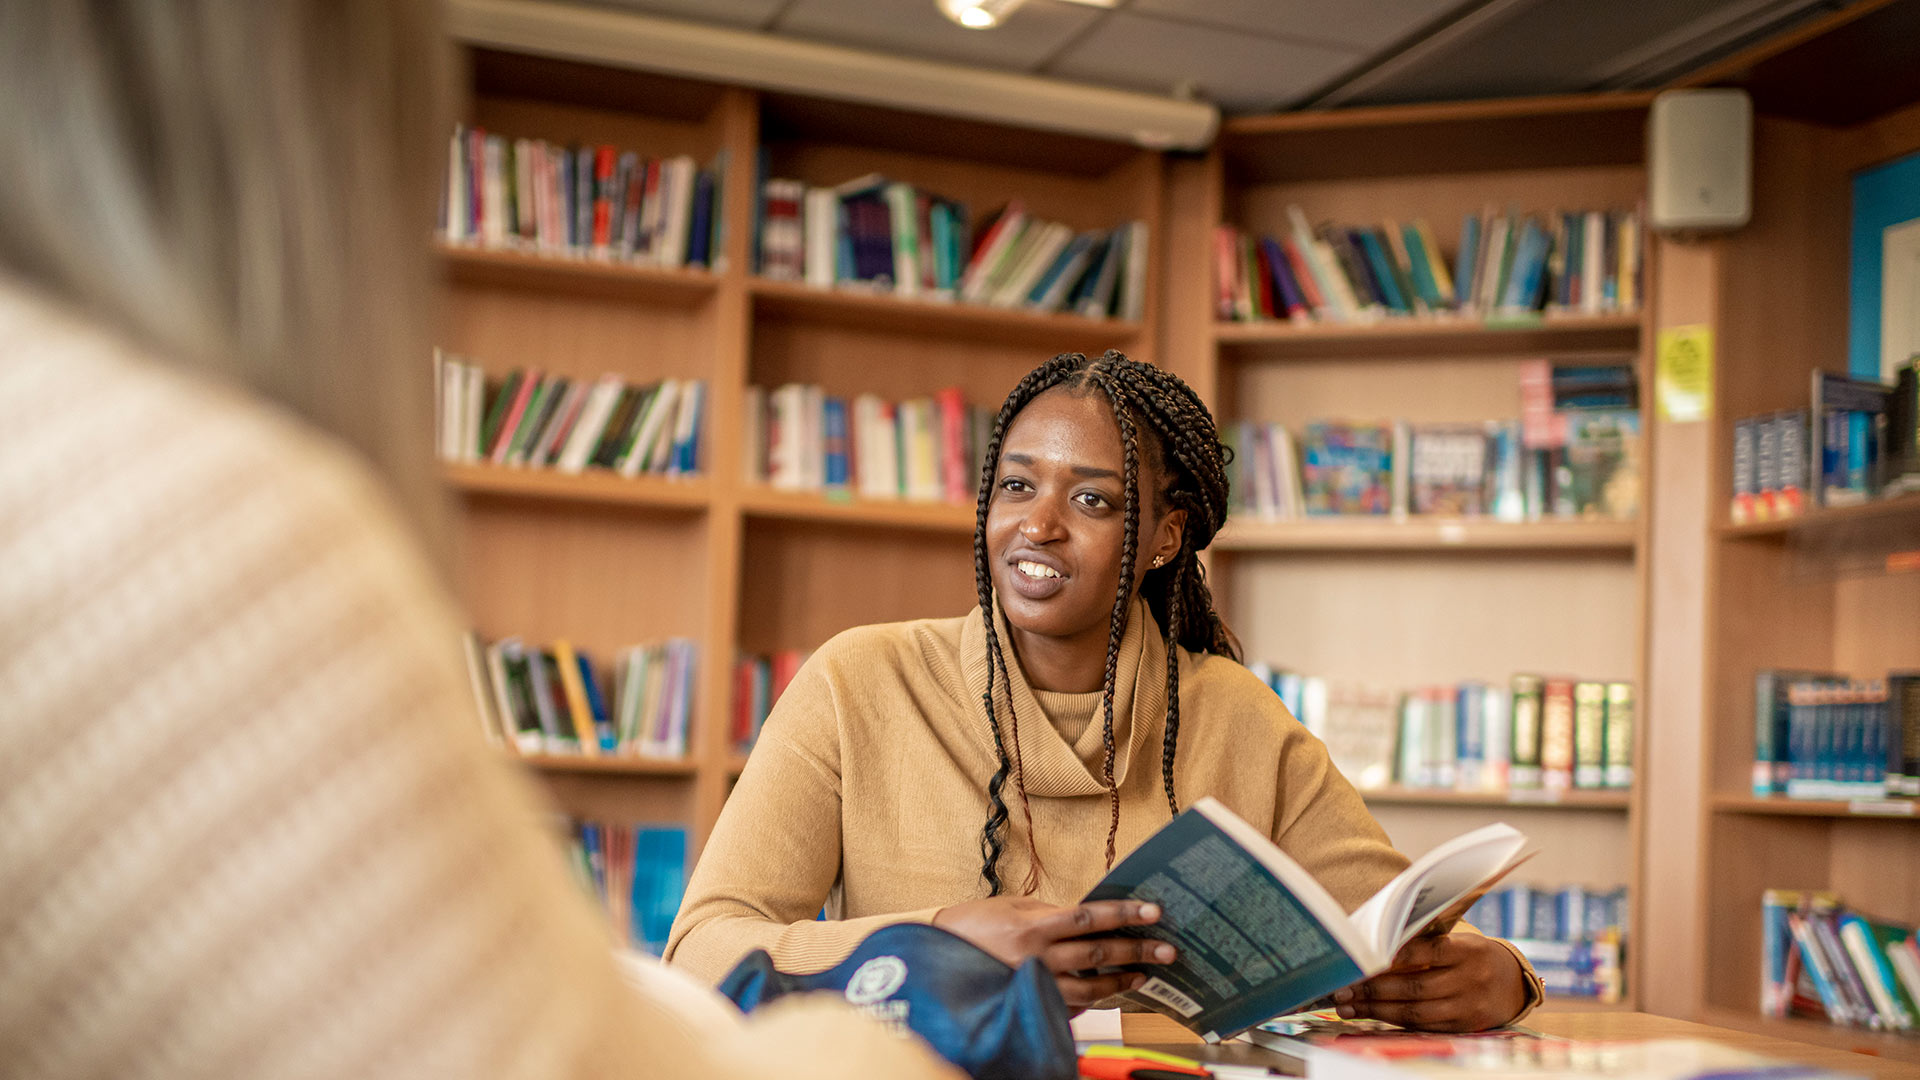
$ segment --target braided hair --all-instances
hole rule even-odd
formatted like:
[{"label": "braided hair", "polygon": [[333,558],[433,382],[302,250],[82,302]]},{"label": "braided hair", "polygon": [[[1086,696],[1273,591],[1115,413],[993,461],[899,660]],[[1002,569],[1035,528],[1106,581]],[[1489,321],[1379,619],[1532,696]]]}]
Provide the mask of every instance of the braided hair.
[{"label": "braided hair", "polygon": [[[998,871],[1009,815],[1003,792],[1012,777],[1027,828],[1030,869],[1022,891],[1033,892],[1041,870],[1020,759],[1019,719],[1006,678],[1007,664],[995,622],[995,604],[987,542],[987,523],[1005,433],[1022,409],[1041,393],[1056,388],[1101,393],[1111,405],[1123,448],[1124,514],[1119,585],[1111,612],[1102,692],[1103,776],[1110,795],[1111,818],[1105,853],[1108,867],[1114,862],[1119,816],[1119,793],[1114,778],[1113,710],[1120,648],[1131,603],[1140,528],[1140,450],[1143,445],[1167,483],[1151,493],[1156,514],[1185,509],[1186,521],[1175,556],[1147,572],[1139,591],[1167,643],[1165,732],[1162,751],[1162,778],[1170,811],[1178,813],[1173,777],[1179,724],[1178,655],[1174,646],[1240,660],[1237,641],[1215,611],[1198,556],[1224,524],[1229,509],[1227,455],[1209,411],[1184,380],[1153,366],[1110,350],[1094,361],[1077,352],[1058,355],[1033,370],[1010,392],[995,419],[985,451],[977,500],[974,546],[976,587],[986,633],[987,683],[982,698],[999,765],[988,784],[989,815],[982,833],[983,877],[992,896],[1003,891]],[[996,673],[1012,731],[1011,757],[997,718]]]}]

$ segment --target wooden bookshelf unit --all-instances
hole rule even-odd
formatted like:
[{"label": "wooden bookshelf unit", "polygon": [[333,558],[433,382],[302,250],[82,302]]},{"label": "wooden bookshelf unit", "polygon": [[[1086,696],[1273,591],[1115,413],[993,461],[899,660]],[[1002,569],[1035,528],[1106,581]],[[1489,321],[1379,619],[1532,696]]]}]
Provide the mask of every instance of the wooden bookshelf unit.
[{"label": "wooden bookshelf unit", "polygon": [[[1602,95],[1539,101],[1375,109],[1228,119],[1211,156],[1170,164],[1167,362],[1206,396],[1220,421],[1279,421],[1296,434],[1313,419],[1476,421],[1519,417],[1519,367],[1525,359],[1630,359],[1647,399],[1648,332],[1645,314],[1547,315],[1501,321],[1448,315],[1388,318],[1357,324],[1215,321],[1212,288],[1215,228],[1283,235],[1289,206],[1298,205],[1311,222],[1428,221],[1450,263],[1463,217],[1492,205],[1529,212],[1572,207],[1633,207],[1643,195],[1645,95]],[[1518,523],[1416,516],[1232,521],[1211,549],[1213,592],[1250,659],[1338,681],[1398,689],[1477,678],[1502,687],[1517,672],[1628,680],[1643,687],[1644,581],[1649,549],[1644,521],[1554,520]],[[1519,876],[1530,884],[1629,888],[1627,993],[1631,1004],[1642,976],[1636,941],[1643,806],[1638,790],[1490,793],[1393,789],[1364,795],[1396,844],[1413,855],[1468,828],[1504,818],[1528,833],[1542,853]],[[1637,708],[1637,731],[1661,720]]]},{"label": "wooden bookshelf unit", "polygon": [[716,270],[663,268],[444,245],[441,255],[448,297],[440,345],[481,365],[496,379],[519,365],[572,375],[699,378],[708,383],[699,477],[683,480],[466,465],[443,470],[458,509],[462,594],[482,635],[544,642],[563,636],[597,655],[674,635],[699,642],[698,683],[686,761],[530,756],[523,759],[566,811],[617,821],[686,823],[697,852],[745,761],[729,737],[735,656],[815,647],[840,630],[870,622],[960,614],[972,607],[971,505],[831,498],[744,483],[742,399],[747,386],[813,382],[838,395],[870,391],[898,401],[957,385],[971,404],[995,405],[1032,366],[1061,351],[1118,349],[1153,360],[1161,303],[1151,274],[1143,320],[1097,319],[925,301],[762,279],[751,274],[757,160],[773,175],[832,185],[874,171],[967,202],[977,218],[1017,196],[1033,215],[1086,229],[1145,219],[1156,253],[1162,246],[1160,155],[1154,152],[942,121],[487,49],[470,49],[470,121],[502,135],[614,144],[652,156],[686,153],[702,163],[726,156],[720,203],[726,241]]}]

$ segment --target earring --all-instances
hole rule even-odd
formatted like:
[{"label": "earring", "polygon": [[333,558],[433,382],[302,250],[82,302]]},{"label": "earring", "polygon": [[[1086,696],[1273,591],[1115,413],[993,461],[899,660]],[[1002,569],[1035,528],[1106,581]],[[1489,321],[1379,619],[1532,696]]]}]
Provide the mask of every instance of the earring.
[{"label": "earring", "polygon": [[1152,561],[1151,566],[1154,568],[1159,568],[1165,563],[1166,559],[1164,555],[1158,555]]}]

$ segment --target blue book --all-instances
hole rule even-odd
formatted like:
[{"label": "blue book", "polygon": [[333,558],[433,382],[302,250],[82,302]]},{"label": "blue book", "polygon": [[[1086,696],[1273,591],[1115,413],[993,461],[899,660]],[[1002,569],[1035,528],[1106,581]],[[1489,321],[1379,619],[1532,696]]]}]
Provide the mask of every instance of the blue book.
[{"label": "blue book", "polygon": [[1273,237],[1261,237],[1259,242],[1272,269],[1272,273],[1288,315],[1298,312],[1310,313],[1310,308],[1289,264],[1284,250]]},{"label": "blue book", "polygon": [[1348,916],[1341,904],[1262,833],[1211,797],[1198,800],[1116,866],[1085,899],[1133,899],[1158,904],[1164,913],[1158,922],[1116,932],[1171,943],[1179,952],[1174,963],[1131,966],[1149,978],[1125,998],[1174,1019],[1210,1042],[1217,1042],[1386,969],[1401,946],[1421,934],[1444,932],[1521,858],[1526,838],[1507,825],[1491,825],[1437,846]]},{"label": "blue book", "polygon": [[712,222],[715,199],[715,176],[710,170],[701,170],[696,175],[691,205],[691,217],[685,266],[708,267],[711,261]]},{"label": "blue book", "polygon": [[673,826],[649,826],[635,829],[635,854],[631,901],[631,939],[656,956],[663,952],[674,918],[678,911],[685,888],[687,836],[684,828]]},{"label": "blue book", "polygon": [[1516,247],[1507,287],[1499,306],[1510,311],[1530,310],[1538,298],[1544,274],[1550,239],[1535,219],[1529,218],[1523,228],[1521,238]]},{"label": "blue book", "polygon": [[1463,308],[1470,306],[1474,298],[1474,284],[1477,274],[1482,227],[1482,223],[1478,215],[1468,214],[1463,221],[1460,244],[1457,254],[1453,277],[1455,288],[1456,307]]},{"label": "blue book", "polygon": [[824,448],[824,485],[830,489],[845,489],[850,483],[850,446],[847,404],[845,399],[837,397],[826,397],[823,402],[822,433]]},{"label": "blue book", "polygon": [[1352,231],[1377,288],[1388,307],[1396,313],[1411,313],[1412,307],[1409,300],[1400,289],[1391,264],[1391,259],[1378,235],[1372,230],[1361,229]]},{"label": "blue book", "polygon": [[588,657],[584,652],[576,650],[575,658],[589,707],[598,744],[602,750],[611,752],[618,747],[618,734],[613,725],[597,680]]}]

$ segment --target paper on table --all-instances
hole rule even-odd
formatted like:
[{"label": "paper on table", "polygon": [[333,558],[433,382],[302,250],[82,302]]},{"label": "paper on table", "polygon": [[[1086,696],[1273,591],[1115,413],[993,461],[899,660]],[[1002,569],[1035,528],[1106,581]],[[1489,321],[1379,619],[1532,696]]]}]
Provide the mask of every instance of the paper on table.
[{"label": "paper on table", "polygon": [[1073,1036],[1077,1046],[1092,1043],[1118,1043],[1122,1042],[1121,1009],[1092,1009],[1084,1011],[1071,1019],[1070,1024]]}]

